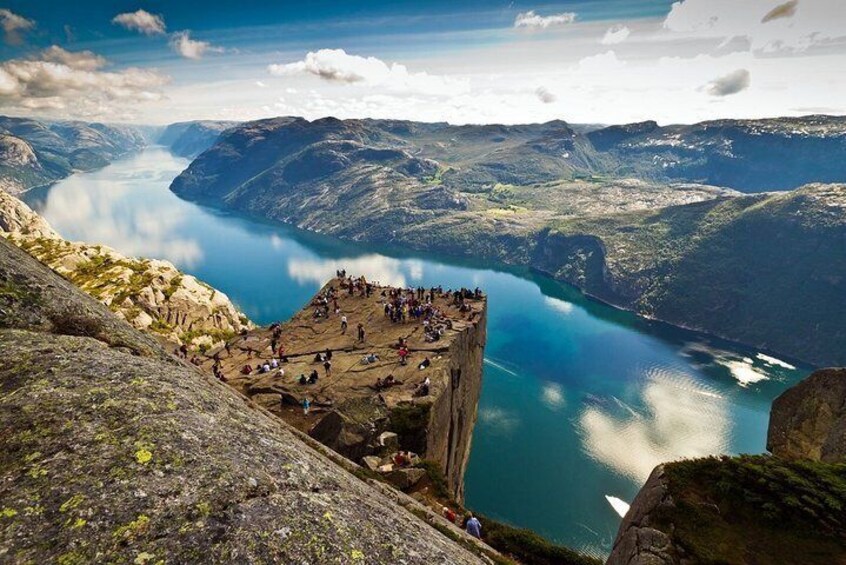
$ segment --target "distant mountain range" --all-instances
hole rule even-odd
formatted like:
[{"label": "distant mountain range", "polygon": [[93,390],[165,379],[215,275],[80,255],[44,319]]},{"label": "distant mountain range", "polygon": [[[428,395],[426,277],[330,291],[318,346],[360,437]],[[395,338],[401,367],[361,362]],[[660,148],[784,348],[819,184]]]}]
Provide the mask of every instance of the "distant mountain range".
[{"label": "distant mountain range", "polygon": [[478,257],[537,268],[609,302],[643,314],[819,364],[846,363],[846,333],[841,328],[846,311],[846,187],[817,184],[783,195],[740,194],[796,188],[806,183],[846,181],[846,119],[812,115],[805,118],[708,122],[691,126],[659,127],[653,123],[611,127],[580,133],[561,121],[530,125],[457,126],[402,121],[277,118],[231,126],[174,181],[170,189],[182,197],[278,220],[306,229],[347,238]]},{"label": "distant mountain range", "polygon": [[15,118],[0,116],[0,188],[12,194],[20,193],[32,187],[51,183],[77,171],[88,171],[104,166],[117,157],[143,147],[146,143],[141,132],[133,127],[86,123],[76,121],[48,122],[24,118]]}]

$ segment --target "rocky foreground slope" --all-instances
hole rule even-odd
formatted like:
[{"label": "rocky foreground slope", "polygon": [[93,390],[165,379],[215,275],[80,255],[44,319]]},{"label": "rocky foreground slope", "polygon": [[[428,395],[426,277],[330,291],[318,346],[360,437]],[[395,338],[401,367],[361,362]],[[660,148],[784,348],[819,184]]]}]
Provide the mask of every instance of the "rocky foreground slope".
[{"label": "rocky foreground slope", "polygon": [[846,449],[846,406],[843,393],[846,374],[845,369],[825,369],[816,372],[775,400],[771,414],[768,444],[774,455],[709,458],[670,463],[657,467],[634,501],[621,526],[608,565],[672,565],[710,563],[772,565],[825,565],[846,563]]},{"label": "rocky foreground slope", "polygon": [[0,561],[75,564],[98,562],[131,563],[270,562],[295,563],[480,563],[484,562],[395,503],[388,495],[354,477],[302,442],[278,420],[257,409],[230,388],[173,359],[153,341],[114,316],[103,306],[6,241],[0,241],[0,425],[4,449],[0,453]]},{"label": "rocky foreground slope", "polygon": [[[486,341],[486,300],[483,294],[463,300],[464,312],[451,295],[436,294],[432,304],[440,313],[426,323],[443,331],[437,341],[426,340],[424,318],[393,322],[384,313],[388,294],[397,291],[408,297],[408,291],[373,285],[371,296],[348,292],[350,279],[333,279],[299,312],[276,329],[260,328],[232,341],[229,348],[215,352],[220,360],[220,370],[229,384],[275,414],[342,455],[377,471],[382,458],[389,464],[381,470],[402,487],[422,477],[423,469],[390,469],[389,456],[402,449],[438,465],[452,498],[461,502],[482,380],[483,349]],[[335,292],[329,317],[314,317],[315,308],[332,288]],[[283,347],[286,361],[277,369],[262,373],[257,367],[280,356],[273,346]],[[314,384],[300,384],[297,377],[309,375],[316,370],[320,379]],[[332,353],[330,374],[315,356]],[[399,340],[404,340],[408,353],[406,364],[401,364]],[[313,409],[305,416],[300,403],[308,396]],[[384,381],[390,374],[396,383],[388,387],[376,387],[377,381]],[[426,394],[420,394],[420,384],[427,378],[431,381]],[[345,333],[340,330],[341,315],[347,317],[349,328]],[[365,340],[357,340],[357,324],[363,323]],[[250,374],[241,373],[245,364],[257,369]],[[204,365],[211,372],[213,362],[210,358]],[[372,363],[364,357],[374,355]],[[393,438],[385,445],[385,437]]]},{"label": "rocky foreground slope", "polygon": [[[743,195],[731,190],[693,184],[664,184],[605,176],[594,171],[626,172],[618,163],[610,167],[605,155],[563,122],[529,126],[453,126],[392,121],[280,118],[247,123],[227,130],[174,181],[170,189],[182,197],[273,219],[306,229],[345,238],[532,267],[574,285],[603,300],[650,317],[718,335],[820,365],[846,363],[846,338],[841,321],[846,314],[846,186],[814,184],[790,192]],[[821,125],[810,119],[754,123],[775,135],[840,141],[843,124],[832,118]],[[788,133],[802,123],[809,129],[800,136]],[[824,174],[821,168],[807,167],[809,178]],[[748,134],[763,143],[770,138]]]},{"label": "rocky foreground slope", "polygon": [[235,307],[225,294],[180,271],[172,263],[162,260],[129,258],[105,246],[66,241],[50,227],[46,221],[15,197],[0,191],[0,235],[35,257],[75,284],[85,292],[104,303],[119,317],[126,320],[137,329],[158,335],[174,344],[187,344],[206,349],[252,326],[248,319]]},{"label": "rocky foreground slope", "polygon": [[89,171],[106,165],[117,157],[143,147],[145,142],[140,131],[132,127],[70,121],[49,122],[30,119],[0,116],[0,189],[11,194],[17,194],[33,187],[51,183],[78,171]]}]

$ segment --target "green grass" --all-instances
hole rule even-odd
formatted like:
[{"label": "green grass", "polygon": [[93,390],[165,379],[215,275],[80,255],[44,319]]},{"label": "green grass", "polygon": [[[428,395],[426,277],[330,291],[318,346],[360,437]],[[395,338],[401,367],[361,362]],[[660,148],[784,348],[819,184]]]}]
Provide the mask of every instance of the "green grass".
[{"label": "green grass", "polygon": [[755,555],[755,563],[762,565],[791,564],[811,565],[841,563],[846,551],[846,465],[833,465],[807,461],[791,462],[767,456],[740,456],[702,459],[675,463],[665,466],[671,493],[676,506],[659,510],[655,517],[662,530],[672,531],[676,543],[703,564],[746,563],[750,555]]}]

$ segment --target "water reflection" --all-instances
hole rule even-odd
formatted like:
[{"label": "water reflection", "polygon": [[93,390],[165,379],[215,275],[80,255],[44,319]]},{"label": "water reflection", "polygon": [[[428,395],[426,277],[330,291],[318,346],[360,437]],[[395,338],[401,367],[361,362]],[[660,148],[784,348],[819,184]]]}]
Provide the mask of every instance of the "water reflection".
[{"label": "water reflection", "polygon": [[289,259],[287,266],[289,275],[300,283],[310,282],[322,285],[329,279],[335,276],[337,271],[344,269],[349,273],[358,276],[364,276],[370,281],[385,285],[407,287],[409,278],[419,280],[422,276],[422,264],[416,263],[412,270],[416,277],[410,275],[407,279],[405,272],[409,266],[402,261],[376,254],[369,254],[358,257],[350,257],[320,260],[296,258]]},{"label": "water reflection", "polygon": [[729,434],[727,400],[683,374],[655,374],[649,378],[640,393],[642,405],[635,408],[614,397],[596,402],[582,411],[579,422],[583,435],[583,446],[589,456],[642,484],[657,464],[674,459],[698,457],[727,452],[729,447]]}]

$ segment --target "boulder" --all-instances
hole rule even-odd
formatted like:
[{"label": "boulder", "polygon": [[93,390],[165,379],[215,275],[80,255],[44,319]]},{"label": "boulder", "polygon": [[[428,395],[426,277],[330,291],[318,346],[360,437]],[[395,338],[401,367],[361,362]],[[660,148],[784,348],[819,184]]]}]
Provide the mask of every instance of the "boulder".
[{"label": "boulder", "polygon": [[806,459],[833,463],[846,461],[846,369],[819,369],[801,382],[783,393],[772,403],[766,448],[776,456],[787,459]]},{"label": "boulder", "polygon": [[398,468],[386,475],[386,479],[393,485],[402,490],[408,489],[415,485],[426,475],[426,470],[419,468]]},{"label": "boulder", "polygon": [[366,456],[362,458],[362,460],[364,467],[376,473],[381,463],[381,458],[374,456]]},{"label": "boulder", "polygon": [[378,437],[378,441],[380,446],[385,448],[389,450],[395,451],[399,449],[399,444],[398,435],[393,432],[386,432],[381,433]]}]

